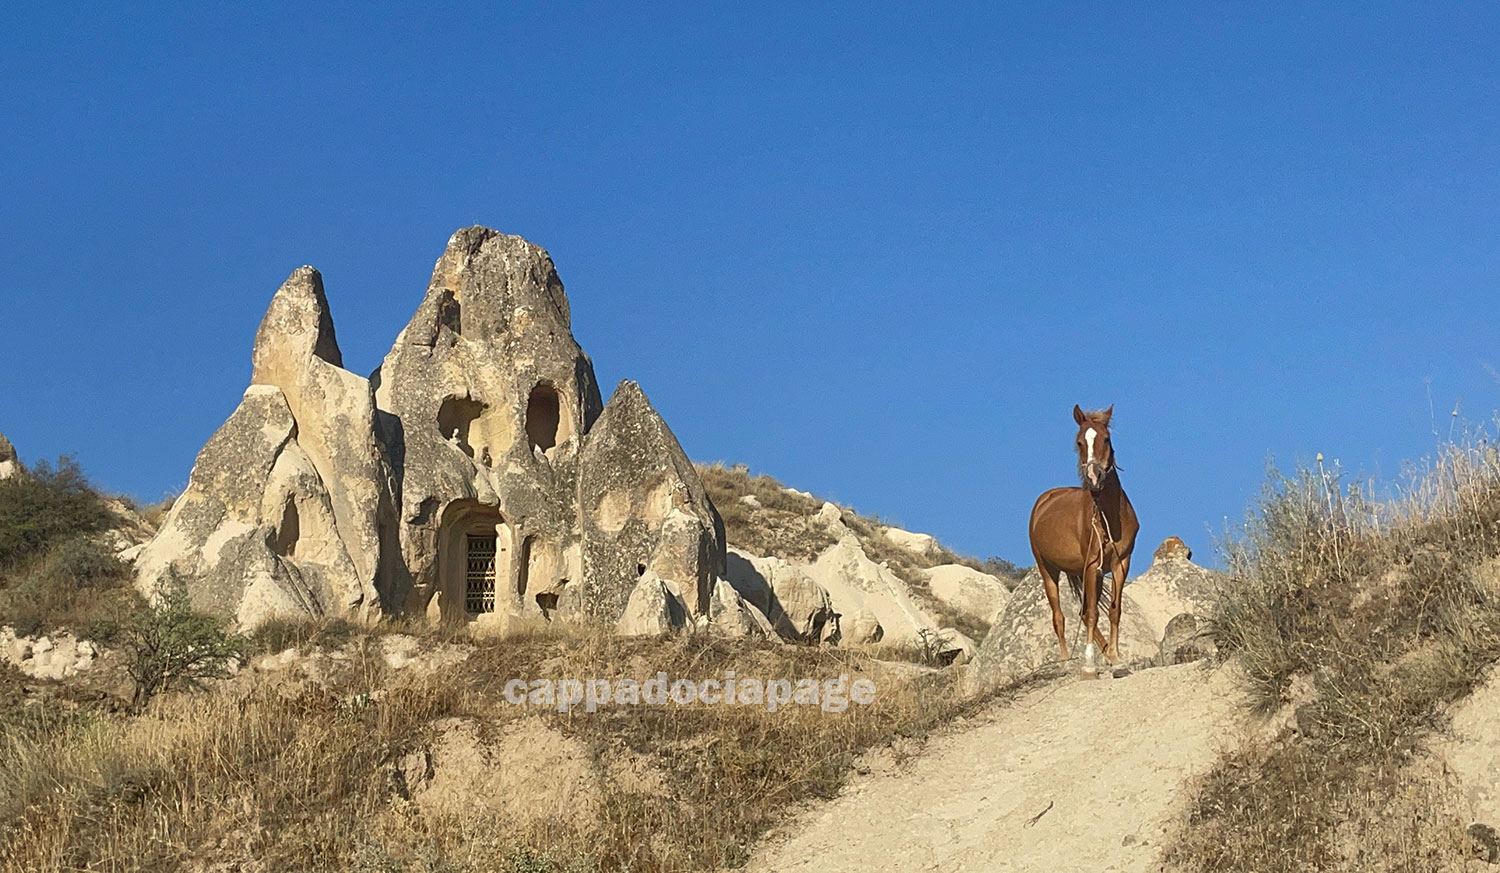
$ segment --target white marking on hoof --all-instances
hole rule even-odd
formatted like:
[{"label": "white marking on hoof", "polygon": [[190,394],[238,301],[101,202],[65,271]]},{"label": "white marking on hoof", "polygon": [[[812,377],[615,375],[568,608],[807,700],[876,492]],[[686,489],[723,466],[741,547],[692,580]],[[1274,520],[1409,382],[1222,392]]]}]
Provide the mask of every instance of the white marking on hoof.
[{"label": "white marking on hoof", "polygon": [[1094,643],[1090,642],[1085,646],[1084,657],[1084,670],[1091,673],[1096,671],[1096,666],[1098,650]]}]

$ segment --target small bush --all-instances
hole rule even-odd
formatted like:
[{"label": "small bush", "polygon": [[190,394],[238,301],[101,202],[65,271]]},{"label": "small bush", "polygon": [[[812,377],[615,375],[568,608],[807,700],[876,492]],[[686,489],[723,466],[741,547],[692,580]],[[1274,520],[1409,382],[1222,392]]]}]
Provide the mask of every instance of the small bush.
[{"label": "small bush", "polygon": [[57,542],[104,529],[112,516],[101,497],[87,481],[78,465],[70,457],[59,458],[56,468],[41,461],[26,475],[0,480],[0,568],[11,567],[39,556]]},{"label": "small bush", "polygon": [[194,612],[184,590],[172,587],[162,594],[160,602],[154,606],[138,610],[122,631],[121,643],[128,656],[126,668],[135,685],[133,707],[139,710],[161,691],[172,689],[197,689],[203,680],[228,676],[232,661],[244,656],[243,640],[227,634],[225,619]]}]

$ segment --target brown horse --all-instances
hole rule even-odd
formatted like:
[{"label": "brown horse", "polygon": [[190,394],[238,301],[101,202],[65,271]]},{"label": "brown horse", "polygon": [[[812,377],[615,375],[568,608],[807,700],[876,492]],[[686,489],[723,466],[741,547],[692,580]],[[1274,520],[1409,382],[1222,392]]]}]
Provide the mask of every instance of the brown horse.
[{"label": "brown horse", "polygon": [[[1123,589],[1139,527],[1137,517],[1120,483],[1109,431],[1113,406],[1101,411],[1085,412],[1075,404],[1073,415],[1078,427],[1076,442],[1079,476],[1083,487],[1054,488],[1043,493],[1035,503],[1029,523],[1030,543],[1053,615],[1053,624],[1063,659],[1070,658],[1064,632],[1065,622],[1059,599],[1058,574],[1067,571],[1076,593],[1081,584],[1082,615],[1085,631],[1085,673],[1095,672],[1096,640],[1110,662],[1117,660]],[[1107,570],[1113,578],[1109,601],[1111,632],[1107,645],[1098,627],[1098,609],[1103,575]]]}]

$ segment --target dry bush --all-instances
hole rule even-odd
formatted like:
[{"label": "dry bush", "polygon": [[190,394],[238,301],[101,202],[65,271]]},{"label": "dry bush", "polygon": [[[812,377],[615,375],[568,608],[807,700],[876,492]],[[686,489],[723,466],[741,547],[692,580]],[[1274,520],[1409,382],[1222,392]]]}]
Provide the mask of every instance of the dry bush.
[{"label": "dry bush", "polygon": [[1230,577],[1219,610],[1220,644],[1239,655],[1262,711],[1281,707],[1293,676],[1308,677],[1317,696],[1304,712],[1305,732],[1230,754],[1200,783],[1190,820],[1168,859],[1189,869],[1263,871],[1369,869],[1362,847],[1383,846],[1382,869],[1427,870],[1462,856],[1461,824],[1449,816],[1451,787],[1418,766],[1423,738],[1442,723],[1445,705],[1470,693],[1500,653],[1500,597],[1486,576],[1486,565],[1500,555],[1500,452],[1480,443],[1447,448],[1429,467],[1413,472],[1401,494],[1381,502],[1341,483],[1337,471],[1303,470],[1288,478],[1275,473],[1239,538],[1227,543]]},{"label": "dry bush", "polygon": [[[473,648],[468,661],[430,676],[389,672],[379,654],[380,636],[357,631],[347,641],[348,667],[324,685],[294,682],[282,674],[248,672],[205,695],[164,695],[141,716],[63,712],[34,705],[23,723],[0,734],[0,871],[235,869],[252,858],[258,870],[441,870],[445,871],[700,870],[742,863],[752,842],[800,801],[835,793],[859,751],[904,736],[919,736],[977,704],[957,702],[949,674],[890,673],[866,657],[836,650],[726,642],[707,638],[632,640],[578,632],[491,642],[437,634],[428,646],[456,642]],[[397,761],[434,741],[434,720],[451,716],[475,719],[491,736],[515,719],[537,718],[588,748],[599,794],[598,811],[580,824],[557,821],[523,827],[507,820],[444,820],[421,814],[396,786]],[[801,705],[770,713],[756,706],[616,706],[591,714],[508,704],[501,697],[505,681],[518,678],[716,677],[730,668],[747,678],[873,676],[880,689],[875,703],[836,714]],[[643,765],[661,776],[655,789],[614,775]]]}]

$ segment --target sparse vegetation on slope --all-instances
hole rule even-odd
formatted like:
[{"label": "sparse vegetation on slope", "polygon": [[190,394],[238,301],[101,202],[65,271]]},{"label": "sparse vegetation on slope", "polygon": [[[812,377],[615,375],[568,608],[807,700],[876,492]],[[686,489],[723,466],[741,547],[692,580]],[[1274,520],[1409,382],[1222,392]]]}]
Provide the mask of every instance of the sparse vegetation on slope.
[{"label": "sparse vegetation on slope", "polygon": [[1423,741],[1442,720],[1445,705],[1471,692],[1500,651],[1500,451],[1482,444],[1448,448],[1398,499],[1378,502],[1320,469],[1273,477],[1241,537],[1227,544],[1231,575],[1219,617],[1221,642],[1242,660],[1262,710],[1295,705],[1299,731],[1231,754],[1200,782],[1192,814],[1169,858],[1187,869],[1236,871],[1367,870],[1432,870],[1467,853],[1462,822],[1452,814],[1452,790],[1423,753]]},{"label": "sparse vegetation on slope", "polygon": [[26,475],[0,480],[0,624],[10,625],[22,636],[66,628],[96,640],[107,641],[117,632],[120,619],[140,603],[128,582],[128,568],[115,558],[113,551],[96,536],[114,520],[105,500],[89,483],[76,463],[64,457],[55,467],[40,462]]}]

